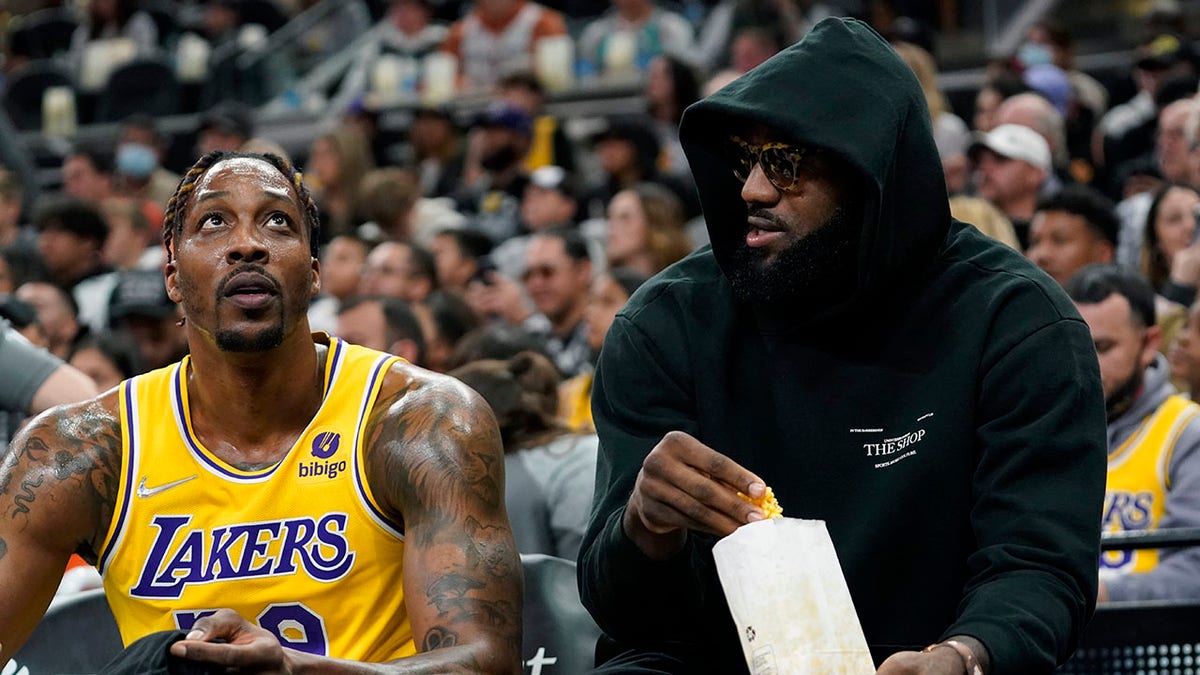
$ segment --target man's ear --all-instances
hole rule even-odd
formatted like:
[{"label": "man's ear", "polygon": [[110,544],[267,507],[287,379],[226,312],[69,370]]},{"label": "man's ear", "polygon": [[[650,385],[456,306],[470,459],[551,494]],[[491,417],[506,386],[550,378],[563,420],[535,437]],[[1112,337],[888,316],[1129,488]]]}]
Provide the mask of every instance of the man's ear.
[{"label": "man's ear", "polygon": [[310,297],[315,297],[319,294],[321,289],[320,270],[320,263],[318,258],[314,257],[311,259],[312,271],[312,283],[310,291]]},{"label": "man's ear", "polygon": [[177,275],[177,266],[175,262],[171,261],[164,264],[164,278],[169,298],[176,304],[181,303],[182,298],[182,294],[178,286]]}]

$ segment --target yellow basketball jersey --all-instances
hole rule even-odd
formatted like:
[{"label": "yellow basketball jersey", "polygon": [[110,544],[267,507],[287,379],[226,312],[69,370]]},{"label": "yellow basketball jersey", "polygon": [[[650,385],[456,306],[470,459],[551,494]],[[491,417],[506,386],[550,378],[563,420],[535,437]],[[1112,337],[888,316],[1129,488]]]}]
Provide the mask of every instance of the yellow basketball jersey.
[{"label": "yellow basketball jersey", "polygon": [[365,481],[362,450],[364,427],[385,373],[397,358],[317,334],[316,341],[330,343],[324,373],[324,399],[312,421],[282,461],[263,470],[243,471],[229,465],[203,446],[192,431],[186,383],[189,360],[126,381],[121,388],[120,409],[123,435],[122,478],[114,516],[98,563],[108,599],[126,644],[154,631],[189,628],[198,618],[226,606],[278,636],[284,646],[316,654],[375,663],[416,653],[403,594],[403,536],[400,527],[386,518]]},{"label": "yellow basketball jersey", "polygon": [[[1114,452],[1109,455],[1102,530],[1107,532],[1144,531],[1156,529],[1165,511],[1165,496],[1171,485],[1167,470],[1178,435],[1200,411],[1200,406],[1176,394],[1170,397]],[[1148,572],[1158,564],[1158,552],[1155,548],[1126,551],[1109,551],[1101,554],[1101,575]]]}]

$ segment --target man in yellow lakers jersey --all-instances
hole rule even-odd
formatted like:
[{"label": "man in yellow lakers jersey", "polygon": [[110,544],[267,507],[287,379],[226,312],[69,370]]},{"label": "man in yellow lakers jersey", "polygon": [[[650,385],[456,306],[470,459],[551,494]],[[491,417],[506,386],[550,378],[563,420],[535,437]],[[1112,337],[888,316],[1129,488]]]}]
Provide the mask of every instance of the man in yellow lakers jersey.
[{"label": "man in yellow lakers jersey", "polygon": [[274,156],[211,153],[197,161],[168,205],[164,226],[166,288],[185,316],[190,355],[178,364],[137,377],[85,403],[56,408],[36,418],[14,441],[0,468],[0,664],[29,636],[53,594],[68,557],[77,552],[98,566],[125,643],[159,630],[184,629],[188,637],[170,647],[174,655],[249,672],[520,673],[521,584],[519,563],[504,508],[501,443],[494,419],[483,400],[461,384],[386,355],[309,331],[305,309],[319,288],[315,206],[294,168]]},{"label": "man in yellow lakers jersey", "polygon": [[[1108,532],[1139,531],[1200,525],[1200,406],[1179,395],[1169,381],[1169,366],[1159,352],[1160,330],[1155,324],[1155,296],[1151,286],[1134,271],[1114,265],[1092,265],[1078,272],[1065,286],[1091,331],[1098,355],[1108,418],[1108,469],[1102,529]],[[1100,560],[1100,601],[1172,599],[1200,600],[1200,548],[1104,552]]]}]

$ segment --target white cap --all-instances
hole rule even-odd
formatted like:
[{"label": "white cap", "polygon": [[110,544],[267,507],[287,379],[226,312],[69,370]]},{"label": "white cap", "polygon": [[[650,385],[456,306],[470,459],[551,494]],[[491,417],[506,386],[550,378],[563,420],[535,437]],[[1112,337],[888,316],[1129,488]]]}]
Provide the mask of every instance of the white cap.
[{"label": "white cap", "polygon": [[1051,154],[1049,146],[1043,137],[1028,127],[1016,124],[1005,124],[996,127],[988,133],[976,133],[970,148],[970,155],[974,160],[980,148],[986,148],[1003,157],[1024,161],[1036,168],[1049,171],[1051,167]]}]

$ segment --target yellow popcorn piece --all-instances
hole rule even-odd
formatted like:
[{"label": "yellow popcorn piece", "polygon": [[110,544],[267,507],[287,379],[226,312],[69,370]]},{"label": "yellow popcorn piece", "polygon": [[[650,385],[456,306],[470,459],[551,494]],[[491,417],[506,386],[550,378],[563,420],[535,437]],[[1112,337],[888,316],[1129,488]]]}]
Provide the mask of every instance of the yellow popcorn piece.
[{"label": "yellow popcorn piece", "polygon": [[777,518],[782,516],[783,510],[777,500],[771,487],[765,487],[764,495],[756,500],[743,493],[739,492],[737,493],[740,498],[758,507],[763,513],[765,518]]}]

